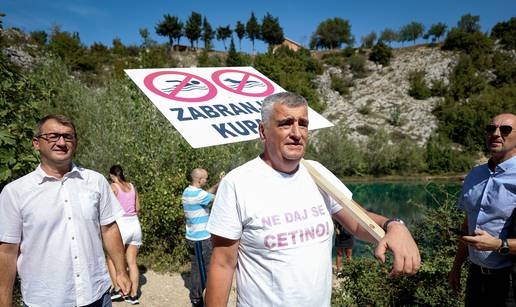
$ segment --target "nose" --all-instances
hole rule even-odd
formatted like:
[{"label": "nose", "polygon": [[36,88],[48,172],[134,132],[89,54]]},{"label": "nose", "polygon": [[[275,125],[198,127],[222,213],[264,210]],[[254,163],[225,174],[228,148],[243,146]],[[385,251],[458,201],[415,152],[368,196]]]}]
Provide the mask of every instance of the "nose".
[{"label": "nose", "polygon": [[61,134],[56,142],[57,145],[66,145],[66,142],[63,135],[62,136]]},{"label": "nose", "polygon": [[296,121],[292,126],[290,132],[290,136],[295,139],[297,140],[301,138],[301,130],[299,125]]}]

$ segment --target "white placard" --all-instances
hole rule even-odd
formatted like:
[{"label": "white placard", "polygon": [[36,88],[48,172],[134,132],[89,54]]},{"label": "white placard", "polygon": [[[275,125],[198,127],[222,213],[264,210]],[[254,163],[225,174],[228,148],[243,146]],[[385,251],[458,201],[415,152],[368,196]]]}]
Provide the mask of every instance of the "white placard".
[{"label": "white placard", "polygon": [[[197,148],[244,141],[259,138],[258,125],[260,121],[261,104],[264,98],[271,94],[286,91],[252,67],[219,67],[217,68],[178,68],[156,69],[130,69],[124,70],[128,75],[187,141],[192,147]],[[309,107],[309,130],[334,126],[334,125]]]}]

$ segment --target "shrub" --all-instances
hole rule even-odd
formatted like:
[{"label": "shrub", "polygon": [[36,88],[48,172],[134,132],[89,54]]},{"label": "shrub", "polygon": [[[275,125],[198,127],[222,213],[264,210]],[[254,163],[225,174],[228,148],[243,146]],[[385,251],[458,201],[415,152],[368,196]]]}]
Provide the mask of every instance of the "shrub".
[{"label": "shrub", "polygon": [[431,84],[430,89],[431,96],[436,96],[443,97],[447,95],[448,89],[446,85],[443,80],[435,79],[433,80],[431,80]]},{"label": "shrub", "polygon": [[477,65],[475,65],[471,56],[465,55],[461,55],[457,64],[453,69],[450,76],[449,94],[456,100],[467,98],[482,91],[486,87],[486,82],[481,72],[477,69]]},{"label": "shrub", "polygon": [[347,62],[348,62],[349,67],[353,74],[356,78],[363,78],[367,76],[367,72],[365,64],[366,64],[366,58],[364,55],[360,54],[356,54],[349,57]]},{"label": "shrub", "polygon": [[491,52],[493,48],[493,43],[491,39],[481,32],[477,31],[471,32],[466,32],[461,30],[457,28],[453,28],[453,29],[449,31],[447,36],[443,44],[442,48],[445,50],[456,50],[463,51],[469,53],[481,53],[483,54]]},{"label": "shrub", "polygon": [[386,45],[380,40],[373,48],[372,51],[369,56],[369,60],[370,60],[378,64],[380,64],[384,66],[388,66],[392,57],[392,52],[391,48]]},{"label": "shrub", "polygon": [[[332,306],[462,306],[464,297],[464,292],[457,294],[452,292],[447,284],[447,275],[453,261],[457,243],[454,235],[447,230],[450,227],[456,227],[463,221],[463,214],[454,208],[456,199],[452,194],[447,200],[435,208],[426,208],[424,217],[412,227],[414,239],[418,244],[422,260],[422,265],[420,270],[415,276],[409,277],[387,278],[388,269],[392,264],[392,260],[389,256],[388,265],[382,265],[376,260],[365,258],[355,259],[344,266],[342,272],[344,276],[340,281],[339,287],[334,288],[332,299]],[[465,284],[466,274],[462,274],[462,284]]]},{"label": "shrub", "polygon": [[331,88],[336,91],[341,95],[348,95],[349,93],[349,89],[353,84],[352,82],[338,76],[332,75],[331,78]]},{"label": "shrub", "polygon": [[417,70],[409,72],[408,78],[410,86],[408,93],[410,96],[416,99],[421,100],[427,99],[431,96],[431,92],[426,83],[425,78],[426,72],[423,70]]}]

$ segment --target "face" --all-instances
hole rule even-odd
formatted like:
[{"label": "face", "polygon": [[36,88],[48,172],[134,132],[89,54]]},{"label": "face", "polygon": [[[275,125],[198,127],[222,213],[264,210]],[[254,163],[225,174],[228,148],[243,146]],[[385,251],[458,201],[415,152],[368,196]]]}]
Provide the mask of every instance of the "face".
[{"label": "face", "polygon": [[[496,130],[491,133],[486,133],[486,141],[487,147],[491,154],[494,159],[498,161],[498,163],[502,162],[516,155],[516,116],[511,114],[502,114],[493,118],[490,124],[496,126]],[[512,130],[509,134],[505,134],[500,131],[500,126],[511,126]]]},{"label": "face", "polygon": [[282,172],[289,173],[296,171],[299,163],[305,152],[308,138],[308,112],[306,106],[289,107],[285,105],[276,103],[273,107],[273,111],[269,120],[268,127],[260,122],[260,137],[261,141],[264,145],[264,153],[263,157],[264,161],[275,169]]},{"label": "face", "polygon": [[207,171],[203,171],[203,172],[200,178],[199,179],[200,186],[202,187],[206,185],[208,179],[208,175]]},{"label": "face", "polygon": [[48,138],[49,134],[53,133],[62,134],[67,134],[75,137],[75,130],[72,127],[64,125],[53,119],[50,119],[43,124],[41,128],[41,137],[35,137],[32,142],[35,149],[40,152],[41,162],[43,166],[58,167],[65,167],[71,165],[72,157],[75,151],[77,142],[76,138],[65,140],[65,138],[61,136],[57,141],[53,141]]}]

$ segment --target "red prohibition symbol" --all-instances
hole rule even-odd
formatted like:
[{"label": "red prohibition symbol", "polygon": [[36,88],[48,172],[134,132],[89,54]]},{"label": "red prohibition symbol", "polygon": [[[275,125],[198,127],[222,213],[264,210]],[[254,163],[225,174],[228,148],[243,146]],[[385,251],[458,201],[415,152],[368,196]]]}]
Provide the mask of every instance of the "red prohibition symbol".
[{"label": "red prohibition symbol", "polygon": [[[207,80],[201,77],[188,73],[173,71],[159,71],[147,75],[144,79],[144,85],[153,93],[165,98],[177,101],[186,102],[203,102],[211,99],[217,95],[217,90],[213,84]],[[170,87],[171,91],[168,93],[157,88],[154,84],[154,80],[159,77],[164,75],[169,75],[173,76],[175,75],[184,76],[184,80],[169,80],[179,83],[175,86]],[[207,87],[208,91],[205,95],[197,97],[182,97],[178,94],[183,90],[195,91],[195,86],[201,84],[200,81]]]},{"label": "red prohibition symbol", "polygon": [[[262,97],[270,95],[274,92],[274,88],[273,84],[266,79],[258,75],[245,71],[238,70],[232,69],[225,69],[223,70],[219,70],[213,73],[211,77],[214,82],[219,86],[228,91],[241,95],[253,97]],[[257,79],[265,84],[266,89],[262,92],[255,93],[251,92],[246,92],[244,89],[252,82],[259,85],[259,82],[249,80],[250,76]],[[230,83],[237,84],[236,88],[231,87],[226,83],[222,82],[221,75],[225,73],[231,73],[242,74],[243,76],[241,81],[235,80],[226,79],[223,81],[229,81]]]}]

